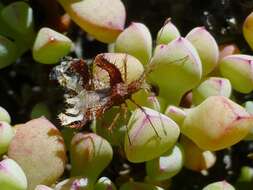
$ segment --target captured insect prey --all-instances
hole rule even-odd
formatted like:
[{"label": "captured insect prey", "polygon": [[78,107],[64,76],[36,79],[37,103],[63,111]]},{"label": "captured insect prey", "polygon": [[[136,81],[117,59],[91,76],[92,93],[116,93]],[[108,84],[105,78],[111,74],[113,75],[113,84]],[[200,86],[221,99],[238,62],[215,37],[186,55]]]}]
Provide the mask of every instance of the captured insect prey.
[{"label": "captured insect prey", "polygon": [[126,99],[131,99],[131,95],[136,92],[145,87],[145,82],[144,78],[145,74],[143,65],[135,58],[129,55],[120,53],[115,54],[109,53],[97,55],[92,63],[89,63],[81,59],[70,58],[68,57],[62,60],[61,64],[54,68],[50,75],[51,79],[58,80],[59,84],[64,88],[66,92],[64,96],[67,109],[62,113],[58,115],[62,125],[68,125],[73,128],[79,128],[85,125],[86,123],[102,116],[104,112],[111,108],[113,106],[119,106],[124,103],[125,103]]}]

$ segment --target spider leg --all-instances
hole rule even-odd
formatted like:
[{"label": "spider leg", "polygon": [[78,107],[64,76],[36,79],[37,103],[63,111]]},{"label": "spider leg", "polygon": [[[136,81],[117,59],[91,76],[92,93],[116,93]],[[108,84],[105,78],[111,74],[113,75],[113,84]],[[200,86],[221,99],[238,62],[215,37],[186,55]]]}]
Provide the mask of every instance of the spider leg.
[{"label": "spider leg", "polygon": [[123,82],[122,76],[119,69],[112,63],[107,60],[104,56],[105,55],[99,55],[101,56],[97,56],[95,61],[96,61],[97,66],[104,70],[109,74],[110,78],[110,86],[114,86],[119,83],[122,82]]},{"label": "spider leg", "polygon": [[122,113],[118,112],[113,119],[112,123],[109,125],[108,129],[111,133],[112,131],[112,129],[116,126],[116,122],[117,122],[121,114]]},{"label": "spider leg", "polygon": [[126,83],[127,79],[127,56],[129,55],[125,54],[124,63],[124,80]]},{"label": "spider leg", "polygon": [[181,61],[182,62],[182,66],[184,66],[184,64],[185,64],[189,57],[189,55],[187,55],[182,58],[174,61],[172,62],[177,62]]},{"label": "spider leg", "polygon": [[164,122],[163,122],[161,113],[159,111],[159,116],[161,124],[162,125],[163,131],[165,135],[166,137],[167,135],[167,130],[166,132],[165,127]]},{"label": "spider leg", "polygon": [[160,106],[159,102],[155,97],[154,93],[150,91],[150,89],[147,90],[146,88],[147,91],[150,95],[149,99],[150,98],[151,98],[152,104],[153,105],[155,110],[159,112],[159,116],[160,120],[163,130],[164,134],[167,135],[167,132],[166,132],[164,123],[162,119],[162,114],[161,116],[160,109],[161,109]]},{"label": "spider leg", "polygon": [[122,105],[121,103],[121,107],[123,111],[123,116],[125,121],[127,119],[127,115],[128,107],[125,101]]},{"label": "spider leg", "polygon": [[143,107],[136,103],[133,99],[129,98],[129,100],[133,103],[140,109],[141,109],[141,110],[145,115],[149,122],[154,131],[157,136],[157,137],[161,138],[160,137],[151,120],[149,115],[148,115]]},{"label": "spider leg", "polygon": [[[125,101],[122,105],[121,103],[122,110],[124,111],[123,115],[124,113],[124,119],[126,122],[127,112],[128,111],[127,108],[128,107]],[[132,145],[131,139],[130,138],[128,125],[126,123],[125,127],[126,125],[126,129],[128,140],[130,145]]]},{"label": "spider leg", "polygon": [[[92,148],[93,152],[92,150],[93,157],[94,157],[96,153],[97,152],[93,150],[97,149],[94,147],[96,147],[95,144],[94,139],[90,136],[82,136],[84,137],[80,138],[76,144],[77,144],[82,141],[85,141],[90,140],[90,141],[92,145]],[[98,153],[101,148],[102,146],[102,141],[101,139],[99,146],[98,150],[99,148]]]}]

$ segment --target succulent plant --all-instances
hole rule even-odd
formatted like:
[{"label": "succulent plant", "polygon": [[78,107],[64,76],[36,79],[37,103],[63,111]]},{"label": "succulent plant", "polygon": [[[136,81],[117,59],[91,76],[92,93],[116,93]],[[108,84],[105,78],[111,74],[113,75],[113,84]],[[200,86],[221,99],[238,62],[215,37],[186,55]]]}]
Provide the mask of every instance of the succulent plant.
[{"label": "succulent plant", "polygon": [[126,14],[124,4],[119,0],[82,0],[77,2],[70,0],[58,0],[65,10],[70,16],[82,29],[86,31],[100,41],[108,43],[113,42],[124,28]]},{"label": "succulent plant", "polygon": [[2,8],[0,11],[0,25],[2,26],[0,30],[0,68],[5,67],[15,62],[16,59],[29,49],[30,49],[32,45],[34,40],[35,34],[33,27],[34,23],[33,15],[33,11],[31,7],[25,2],[18,1],[10,4],[6,6],[2,6]]},{"label": "succulent plant", "polygon": [[159,96],[163,98],[170,104],[178,105],[183,95],[188,91],[194,88],[199,82],[202,76],[202,67],[200,59],[198,54],[196,50],[190,42],[186,38],[179,37],[172,41],[167,45],[161,45],[157,46],[155,50],[154,55],[149,66],[150,70],[147,77],[149,82],[153,85],[158,87],[159,91]]},{"label": "succulent plant", "polygon": [[[134,110],[138,108],[140,107],[138,106],[142,106],[150,108],[160,112],[162,111],[164,105],[163,105],[164,103],[162,99],[156,96],[151,92],[148,90],[145,89],[141,89],[132,95],[131,99],[137,103],[134,103],[130,100],[126,100],[127,106],[129,110]],[[138,105],[135,104],[138,103]]]},{"label": "succulent plant", "polygon": [[2,154],[7,152],[8,150],[9,145],[14,135],[14,131],[10,125],[4,121],[0,121],[0,155],[2,155]]},{"label": "succulent plant", "polygon": [[17,1],[10,4],[2,9],[1,14],[1,19],[4,25],[6,25],[4,35],[10,37],[15,40],[15,42],[19,48],[18,50],[20,54],[20,55],[30,48],[33,43],[34,37],[35,37],[34,26],[33,11],[31,7],[26,3],[21,1]]},{"label": "succulent plant", "polygon": [[253,24],[252,26],[253,20],[253,13],[252,13],[250,14],[249,14],[247,18],[245,20],[243,26],[243,34],[245,39],[251,48],[252,50],[253,48],[253,39],[251,34],[253,30]]},{"label": "succulent plant", "polygon": [[196,27],[189,32],[186,37],[193,45],[196,49],[197,50],[201,60],[202,66],[202,72],[203,76],[205,76],[209,73],[215,68],[218,63],[219,55],[219,51],[218,46],[215,40],[211,34],[203,27]]},{"label": "succulent plant", "polygon": [[253,183],[253,168],[248,166],[243,166],[241,169],[239,177],[236,184],[236,189],[241,190],[246,189],[250,189],[252,187]]},{"label": "succulent plant", "polygon": [[73,138],[71,144],[70,156],[71,160],[72,167],[71,170],[71,175],[74,176],[83,176],[87,177],[90,181],[90,183],[95,183],[96,180],[98,176],[105,168],[111,162],[113,153],[111,145],[104,139],[101,137],[93,133],[81,134],[83,133],[77,133]]},{"label": "succulent plant", "polygon": [[138,182],[130,182],[123,184],[120,188],[120,190],[136,190],[134,189],[143,190],[163,190],[163,189],[157,186],[156,186],[149,184],[142,183]]},{"label": "succulent plant", "polygon": [[38,33],[33,46],[33,58],[37,61],[41,63],[47,64],[51,64],[59,62],[60,59],[65,56],[70,52],[72,45],[72,41],[67,37],[62,34],[55,31],[49,28],[44,27],[43,29],[42,27]]},{"label": "succulent plant", "polygon": [[0,69],[5,67],[9,65],[15,61],[17,57],[17,46],[12,41],[5,37],[1,35],[0,36]]},{"label": "succulent plant", "polygon": [[182,145],[184,152],[185,158],[184,162],[184,166],[188,169],[199,172],[207,170],[212,167],[215,163],[216,162],[216,158],[215,153],[207,150],[203,150],[199,148],[196,144],[186,137],[184,136],[183,135],[180,139],[180,144]]},{"label": "succulent plant", "polygon": [[187,115],[181,127],[182,133],[188,137],[202,149],[207,150],[220,150],[229,147],[243,139],[249,132],[253,125],[252,124],[253,117],[248,114],[244,108],[234,102],[223,96],[210,96],[204,101],[199,105],[187,111]]},{"label": "succulent plant", "polygon": [[240,51],[236,44],[226,44],[219,46],[220,51],[219,58],[220,59],[221,59],[227,56],[235,54],[239,54],[240,52]]},{"label": "succulent plant", "polygon": [[43,185],[37,185],[35,189],[36,190],[53,190],[53,189],[47,186]]},{"label": "succulent plant", "polygon": [[60,182],[55,186],[55,190],[93,190],[93,184],[91,183],[90,182],[88,178],[84,177],[74,177],[72,178],[66,179]]},{"label": "succulent plant", "polygon": [[172,149],[168,151],[158,158],[155,159],[150,161],[146,162],[146,167],[147,175],[153,180],[161,181],[164,180],[168,179],[174,176],[178,173],[179,173],[183,166],[184,160],[184,155],[183,148],[180,146],[182,145],[176,144]]},{"label": "succulent plant", "polygon": [[0,163],[0,187],[4,190],[26,190],[27,188],[27,181],[26,176],[22,169],[14,160],[8,158],[3,160]]},{"label": "succulent plant", "polygon": [[157,186],[158,187],[164,189],[168,189],[172,187],[173,179],[174,178],[170,178],[165,180],[160,181],[156,180],[153,179],[148,176],[146,176],[144,180],[145,182],[146,183]]},{"label": "succulent plant", "polygon": [[186,111],[178,107],[174,106],[168,106],[165,111],[165,115],[166,115],[176,122],[179,126],[181,126],[187,114],[188,113],[184,112]]},{"label": "succulent plant", "polygon": [[235,189],[232,185],[225,181],[221,181],[219,182],[215,182],[210,184],[203,188],[203,190],[235,190]]},{"label": "succulent plant", "polygon": [[147,108],[138,109],[133,112],[131,116],[127,125],[127,132],[125,136],[125,140],[124,147],[127,159],[131,162],[137,163],[151,160],[155,158],[164,153],[174,146],[178,138],[179,134],[179,128],[177,124],[172,120],[166,116],[154,110]]},{"label": "succulent plant", "polygon": [[165,21],[164,25],[159,31],[157,35],[156,42],[157,45],[162,44],[167,44],[173,40],[181,36],[179,30],[177,28],[172,22],[170,18],[169,18]]},{"label": "succulent plant", "polygon": [[110,179],[106,177],[101,177],[97,182],[94,187],[94,190],[116,190],[116,188],[112,181]]},{"label": "succulent plant", "polygon": [[245,103],[245,108],[248,113],[252,115],[253,115],[253,101],[248,101],[246,102]]},{"label": "succulent plant", "polygon": [[[249,101],[245,102],[245,108],[247,112],[251,115],[253,115],[253,102],[252,101]],[[252,140],[253,138],[253,127],[245,138],[244,140]]]},{"label": "succulent plant", "polygon": [[149,30],[145,25],[141,23],[137,23],[133,22],[132,24],[121,33],[119,35],[115,43],[115,52],[118,52],[127,53],[137,58],[141,63],[146,64],[150,61],[151,56],[152,52],[152,38]]},{"label": "succulent plant", "polygon": [[2,121],[6,122],[10,124],[11,122],[11,118],[8,112],[7,111],[7,110],[0,106],[0,121]]},{"label": "succulent plant", "polygon": [[253,89],[253,80],[252,75],[253,77],[252,65],[253,57],[248,55],[237,54],[235,55],[231,55],[224,57],[221,61],[220,59],[219,68],[221,73],[225,78],[229,79],[232,85],[233,89],[234,89],[242,93],[248,93],[252,91]]},{"label": "succulent plant", "polygon": [[232,88],[230,81],[228,79],[219,77],[210,77],[205,80],[197,87],[192,91],[193,103],[195,105],[197,105],[204,101],[207,97],[212,96],[224,96],[229,98],[231,94]]},{"label": "succulent plant", "polygon": [[[20,2],[15,2],[7,6],[3,9],[1,13],[1,17],[9,26],[10,27],[18,33],[24,35],[33,35],[34,31],[33,26],[34,28],[33,17],[33,12],[32,8],[30,8],[28,4],[24,2],[18,1]],[[32,36],[28,36],[30,37],[31,40],[32,38]],[[18,13],[18,18],[17,16]]]},{"label": "succulent plant", "polygon": [[28,183],[28,190],[34,190],[35,187],[40,184],[48,185],[52,185],[62,174],[64,170],[66,161],[66,154],[63,139],[60,133],[56,127],[45,118],[41,117],[42,118],[35,119],[23,124],[16,128],[16,132],[9,146],[8,152],[8,156],[12,159],[16,161],[24,171],[27,177]]},{"label": "succulent plant", "polygon": [[33,119],[37,118],[41,116],[43,116],[49,119],[50,119],[51,115],[48,107],[45,103],[41,102],[39,103],[37,103],[33,108],[31,112],[31,119]]}]

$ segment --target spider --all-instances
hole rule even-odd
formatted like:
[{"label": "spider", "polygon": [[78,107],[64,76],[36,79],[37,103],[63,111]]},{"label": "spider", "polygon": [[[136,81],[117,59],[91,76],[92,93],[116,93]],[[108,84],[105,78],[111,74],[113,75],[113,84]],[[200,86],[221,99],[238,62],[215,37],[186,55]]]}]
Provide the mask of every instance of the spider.
[{"label": "spider", "polygon": [[[137,79],[130,82],[128,80],[127,72],[129,55],[125,54],[123,62],[123,68],[118,68],[116,64],[111,62],[106,56],[106,54],[98,54],[92,64],[86,62],[82,59],[75,59],[68,57],[64,58],[60,65],[56,66],[51,73],[51,79],[58,80],[59,84],[64,87],[67,92],[65,95],[66,103],[69,106],[64,113],[58,115],[62,125],[68,125],[72,128],[81,128],[88,122],[100,117],[109,109],[114,106],[121,106],[122,104],[126,104],[126,100],[130,100],[145,113],[146,113],[144,109],[132,100],[131,95],[140,90],[140,89],[147,88],[145,81],[145,72],[143,66],[141,72],[141,73]],[[155,131],[157,133],[150,120],[147,114],[147,117]],[[94,75],[94,68],[98,72]]]}]

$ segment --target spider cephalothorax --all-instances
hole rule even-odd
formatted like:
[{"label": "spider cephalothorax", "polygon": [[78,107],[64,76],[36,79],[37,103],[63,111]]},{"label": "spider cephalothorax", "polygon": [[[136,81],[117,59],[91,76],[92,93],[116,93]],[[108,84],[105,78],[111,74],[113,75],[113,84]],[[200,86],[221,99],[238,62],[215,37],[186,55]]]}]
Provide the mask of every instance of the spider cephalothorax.
[{"label": "spider cephalothorax", "polygon": [[62,125],[68,125],[75,128],[82,127],[87,122],[99,117],[107,110],[114,106],[120,105],[125,102],[125,100],[130,98],[132,94],[141,89],[144,83],[144,69],[142,65],[138,60],[131,56],[126,54],[112,53],[98,54],[92,64],[89,64],[81,59],[74,59],[68,58],[62,61],[61,64],[55,67],[53,73],[53,78],[57,79],[60,85],[64,87],[67,93],[65,95],[66,103],[68,107],[65,111],[59,115]]}]

